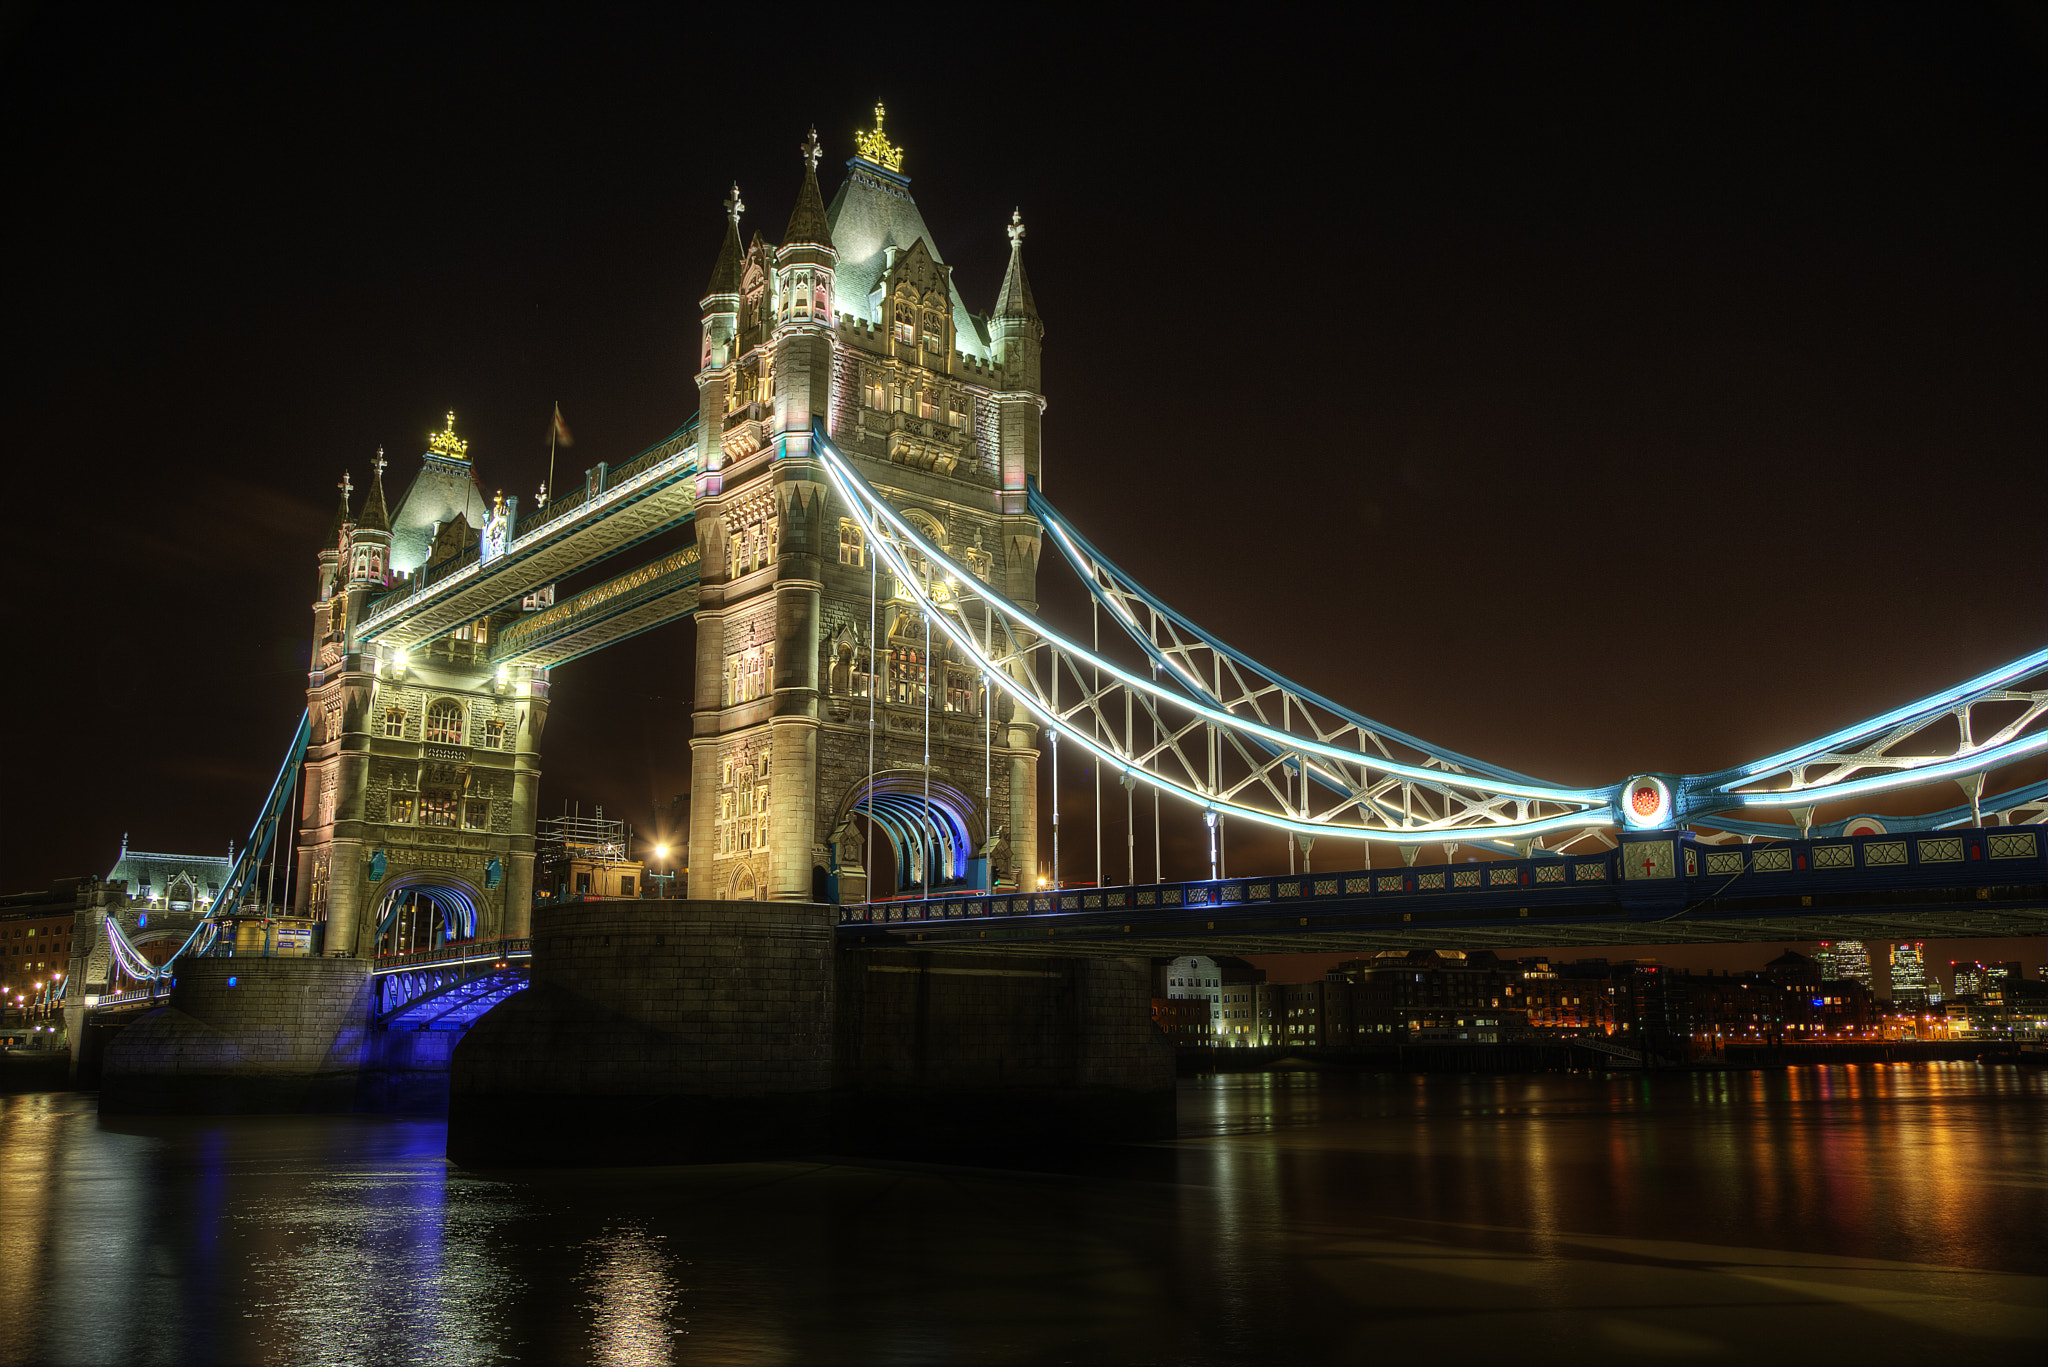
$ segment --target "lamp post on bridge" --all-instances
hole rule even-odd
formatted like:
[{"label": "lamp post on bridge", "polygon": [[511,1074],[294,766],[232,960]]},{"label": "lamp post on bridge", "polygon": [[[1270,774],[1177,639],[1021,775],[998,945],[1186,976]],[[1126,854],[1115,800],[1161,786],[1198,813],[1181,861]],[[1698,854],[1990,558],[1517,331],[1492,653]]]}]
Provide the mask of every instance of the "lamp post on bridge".
[{"label": "lamp post on bridge", "polygon": [[656,861],[662,868],[652,876],[661,884],[660,900],[668,900],[672,894],[671,886],[674,874],[666,868],[670,847],[665,844],[658,844],[655,848]]}]

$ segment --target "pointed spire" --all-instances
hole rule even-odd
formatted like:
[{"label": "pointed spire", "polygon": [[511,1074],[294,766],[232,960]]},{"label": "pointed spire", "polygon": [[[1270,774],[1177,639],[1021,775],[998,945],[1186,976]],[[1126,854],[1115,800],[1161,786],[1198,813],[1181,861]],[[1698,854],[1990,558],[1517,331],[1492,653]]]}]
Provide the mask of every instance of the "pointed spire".
[{"label": "pointed spire", "polygon": [[353,518],[350,506],[350,497],[353,489],[351,476],[345,470],[343,476],[336,486],[340,491],[340,501],[338,509],[329,531],[330,540],[336,539],[343,528],[352,524]]},{"label": "pointed spire", "polygon": [[735,182],[725,204],[728,220],[728,229],[706,288],[706,295],[735,294],[739,293],[742,250],[738,230],[738,224],[745,207]]},{"label": "pointed spire", "polygon": [[784,235],[783,245],[831,245],[825,210],[817,182],[816,169],[822,153],[814,126],[800,151],[805,163],[805,171],[798,198]]},{"label": "pointed spire", "polygon": [[[382,446],[373,462],[373,478],[356,524],[361,530],[390,532],[390,523],[382,485],[382,472],[387,464]],[[451,431],[453,414],[449,417]]]},{"label": "pointed spire", "polygon": [[1019,318],[1037,320],[1038,315],[1021,257],[1022,244],[1026,231],[1019,210],[1013,210],[1013,216],[1007,231],[1011,244],[1011,254],[994,313],[996,318]]}]

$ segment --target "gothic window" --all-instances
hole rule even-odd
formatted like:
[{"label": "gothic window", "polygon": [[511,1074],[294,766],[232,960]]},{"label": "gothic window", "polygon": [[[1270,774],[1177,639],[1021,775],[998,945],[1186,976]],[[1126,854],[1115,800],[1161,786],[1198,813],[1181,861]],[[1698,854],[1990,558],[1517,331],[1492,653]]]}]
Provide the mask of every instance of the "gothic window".
[{"label": "gothic window", "polygon": [[813,294],[814,310],[817,316],[825,318],[829,314],[827,286],[823,277],[819,276],[815,278],[813,286]]},{"label": "gothic window", "polygon": [[[918,412],[919,417],[928,420],[935,418],[937,414],[935,397],[930,389],[924,389],[919,391]],[[926,343],[930,343],[930,337],[927,333]]]},{"label": "gothic window", "polygon": [[970,401],[963,395],[956,392],[948,397],[948,422],[957,429],[965,429],[967,425],[967,408]]},{"label": "gothic window", "polygon": [[969,675],[956,671],[948,671],[945,699],[945,711],[967,715],[975,712],[975,699],[976,691],[974,683]]},{"label": "gothic window", "polygon": [[771,686],[774,658],[773,647],[756,647],[728,655],[725,670],[725,705],[730,706],[751,701],[766,695]]},{"label": "gothic window", "polygon": [[860,568],[865,564],[863,535],[860,527],[852,521],[843,519],[840,523],[839,534],[839,563]]},{"label": "gothic window", "polygon": [[425,740],[431,743],[464,744],[464,722],[463,709],[458,702],[446,698],[435,701],[426,712]]},{"label": "gothic window", "polygon": [[899,705],[921,705],[924,699],[926,679],[924,658],[921,651],[909,648],[896,648],[891,652],[890,681],[888,700]]},{"label": "gothic window", "polygon": [[942,315],[934,311],[927,311],[923,316],[923,344],[926,351],[936,354],[942,351],[944,345],[945,325]]},{"label": "gothic window", "polygon": [[388,738],[403,738],[406,715],[403,707],[394,705],[385,709],[382,720],[382,735]]},{"label": "gothic window", "polygon": [[794,302],[794,314],[800,318],[809,318],[812,300],[809,272],[796,272],[793,276],[791,288],[789,292]]},{"label": "gothic window", "polygon": [[490,802],[485,799],[470,799],[464,803],[464,819],[466,828],[473,830],[488,830]]},{"label": "gothic window", "polygon": [[915,336],[917,312],[908,301],[898,300],[894,310],[894,335],[897,342],[907,344],[914,342]]},{"label": "gothic window", "polygon": [[336,775],[330,770],[323,774],[317,802],[315,824],[323,826],[331,824],[334,820],[336,805]]},{"label": "gothic window", "polygon": [[421,794],[419,804],[420,824],[424,826],[450,828],[456,826],[459,804],[459,799],[452,789],[424,789]]},{"label": "gothic window", "polygon": [[416,801],[413,795],[394,793],[390,800],[390,820],[395,823],[406,824],[414,822]]},{"label": "gothic window", "polygon": [[867,407],[880,411],[886,411],[888,404],[886,387],[880,379],[871,377],[864,387],[864,400]]},{"label": "gothic window", "polygon": [[505,725],[502,720],[492,719],[485,724],[483,735],[485,748],[502,749],[504,745]]}]

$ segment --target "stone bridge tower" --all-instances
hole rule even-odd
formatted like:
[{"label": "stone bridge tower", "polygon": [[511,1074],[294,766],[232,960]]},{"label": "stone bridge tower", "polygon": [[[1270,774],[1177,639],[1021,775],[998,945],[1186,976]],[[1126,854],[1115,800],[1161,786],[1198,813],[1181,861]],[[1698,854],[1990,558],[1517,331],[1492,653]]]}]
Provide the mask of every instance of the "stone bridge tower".
[{"label": "stone bridge tower", "polygon": [[1012,220],[1010,265],[990,313],[970,314],[910,194],[900,152],[883,137],[880,107],[828,209],[816,176],[822,152],[814,131],[803,147],[802,183],[781,241],[741,240],[739,191],[728,202],[728,229],[702,304],[698,534],[704,549],[696,667],[689,896],[702,899],[863,900],[913,891],[1033,877],[1036,867],[1037,727],[988,692],[972,662],[956,658],[874,558],[810,446],[814,418],[894,505],[955,559],[1018,603],[1034,609],[1041,528],[1027,510],[1027,483],[1039,476],[1041,327],[1022,266],[1022,225]]},{"label": "stone bridge tower", "polygon": [[308,689],[310,724],[299,815],[295,912],[324,922],[323,954],[368,958],[401,907],[439,923],[447,938],[495,938],[529,933],[539,737],[546,716],[548,684],[545,669],[494,669],[486,658],[494,623],[483,618],[435,641],[416,655],[360,640],[359,627],[374,600],[428,567],[466,554],[496,521],[514,518],[517,505],[487,507],[450,414],[446,431],[434,435],[395,517],[386,509],[381,451],[363,505],[352,513],[346,478],[329,544],[321,551]]}]

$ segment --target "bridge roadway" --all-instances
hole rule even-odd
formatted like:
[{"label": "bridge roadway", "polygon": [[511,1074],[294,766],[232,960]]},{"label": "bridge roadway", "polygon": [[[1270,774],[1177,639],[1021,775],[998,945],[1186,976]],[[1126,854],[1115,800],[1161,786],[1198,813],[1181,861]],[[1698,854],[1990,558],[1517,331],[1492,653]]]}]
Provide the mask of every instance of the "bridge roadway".
[{"label": "bridge roadway", "polygon": [[1851,939],[1873,941],[2048,933],[2048,825],[1957,829],[1717,847],[1670,831],[1630,833],[1619,848],[1591,856],[1552,856],[1447,865],[988,895],[955,895],[842,907],[839,930],[841,948],[921,948],[1100,956],[1357,952],[1434,947],[1485,948]]}]

